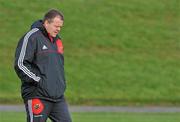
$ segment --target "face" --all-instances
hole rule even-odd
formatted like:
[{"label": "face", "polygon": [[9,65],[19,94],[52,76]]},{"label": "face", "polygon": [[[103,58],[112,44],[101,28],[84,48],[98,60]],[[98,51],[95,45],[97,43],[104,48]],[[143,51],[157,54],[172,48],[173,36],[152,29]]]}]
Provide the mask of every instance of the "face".
[{"label": "face", "polygon": [[63,19],[62,21],[60,17],[56,17],[52,20],[53,21],[49,23],[47,20],[44,22],[44,25],[47,31],[52,37],[56,37],[56,36],[60,31],[63,25]]}]

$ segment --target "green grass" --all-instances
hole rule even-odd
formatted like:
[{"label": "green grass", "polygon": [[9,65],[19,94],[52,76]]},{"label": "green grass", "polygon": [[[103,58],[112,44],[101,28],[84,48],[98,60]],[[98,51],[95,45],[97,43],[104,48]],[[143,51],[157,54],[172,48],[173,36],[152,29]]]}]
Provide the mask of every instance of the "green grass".
[{"label": "green grass", "polygon": [[[142,113],[88,113],[84,112],[86,113],[72,113],[72,118],[73,122],[179,122],[180,120],[180,114],[178,113]],[[0,112],[0,120],[3,122],[23,122],[26,120],[25,115],[25,113],[17,112],[16,113],[12,112]],[[50,122],[50,121],[51,120],[47,121]]]},{"label": "green grass", "polygon": [[0,0],[0,21],[1,25],[0,34],[0,57],[1,61],[0,66],[0,103],[20,103],[20,82],[13,69],[14,52],[19,39],[29,28],[32,22],[42,17],[44,13],[50,8],[58,8],[62,10],[65,16],[65,24],[61,33],[65,48],[65,63],[66,77],[68,84],[66,95],[70,104],[103,105],[146,105],[150,104],[161,105],[180,105],[180,61],[180,41],[180,13],[180,0],[92,0],[70,0],[66,1],[60,0],[45,1],[38,0],[36,1],[20,0],[13,2],[10,0]]}]

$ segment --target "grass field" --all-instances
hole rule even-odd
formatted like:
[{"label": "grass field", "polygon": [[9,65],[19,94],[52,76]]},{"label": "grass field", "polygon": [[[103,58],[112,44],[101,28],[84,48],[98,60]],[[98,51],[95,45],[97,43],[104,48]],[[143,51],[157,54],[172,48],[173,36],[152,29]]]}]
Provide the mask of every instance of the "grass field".
[{"label": "grass field", "polygon": [[12,2],[12,0],[0,0],[0,21],[1,25],[0,34],[0,90],[0,103],[20,103],[20,82],[13,69],[14,52],[19,39],[29,28],[32,22],[42,17],[44,13],[50,8],[58,8],[63,11],[65,18],[64,27],[61,34],[65,48],[65,63],[66,77],[68,85],[66,95],[70,104],[103,105],[180,105],[180,60],[180,35],[180,0],[66,0],[43,0],[36,0],[36,2],[27,0],[20,0]]},{"label": "grass field", "polygon": [[[72,113],[72,116],[73,122],[179,122],[180,120],[180,114],[178,113],[160,113],[156,114],[150,113]],[[26,120],[25,117],[25,113],[15,112],[17,113],[8,112],[2,113],[4,112],[0,112],[0,120],[3,122],[23,122]],[[50,122],[49,120],[48,122]]]}]

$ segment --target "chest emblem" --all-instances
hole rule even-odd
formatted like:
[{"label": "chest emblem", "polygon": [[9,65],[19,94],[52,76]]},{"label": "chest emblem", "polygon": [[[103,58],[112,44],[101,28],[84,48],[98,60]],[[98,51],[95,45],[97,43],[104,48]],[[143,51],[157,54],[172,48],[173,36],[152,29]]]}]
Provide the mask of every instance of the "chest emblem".
[{"label": "chest emblem", "polygon": [[58,51],[57,49],[58,53],[63,54],[64,52],[64,48],[62,43],[61,40],[57,40],[56,42],[57,46]]},{"label": "chest emblem", "polygon": [[42,49],[44,50],[48,49],[46,45],[43,45]]}]

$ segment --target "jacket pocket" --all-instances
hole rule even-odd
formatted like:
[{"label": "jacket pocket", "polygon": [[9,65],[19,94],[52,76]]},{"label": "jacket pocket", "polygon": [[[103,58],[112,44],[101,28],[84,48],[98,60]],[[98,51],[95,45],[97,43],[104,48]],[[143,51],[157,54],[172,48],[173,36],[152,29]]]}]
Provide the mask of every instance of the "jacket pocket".
[{"label": "jacket pocket", "polygon": [[41,79],[38,84],[38,96],[43,97],[49,97],[49,94],[47,90],[47,84],[44,77],[42,76],[41,75]]}]

